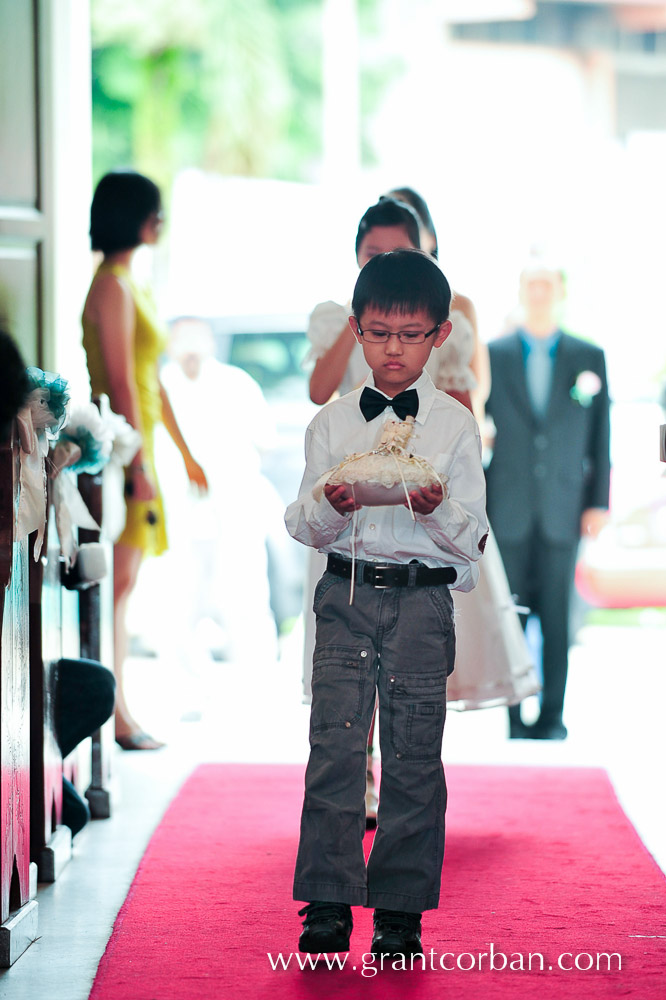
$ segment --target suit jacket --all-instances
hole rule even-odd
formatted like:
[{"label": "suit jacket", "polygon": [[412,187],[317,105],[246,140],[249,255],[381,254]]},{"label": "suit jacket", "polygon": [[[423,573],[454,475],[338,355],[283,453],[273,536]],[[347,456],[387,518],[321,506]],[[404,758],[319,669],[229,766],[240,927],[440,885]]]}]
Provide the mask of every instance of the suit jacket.
[{"label": "suit jacket", "polygon": [[[537,526],[548,541],[558,544],[575,544],[579,538],[581,512],[588,507],[608,508],[609,498],[610,459],[609,454],[609,402],[604,353],[600,348],[567,334],[561,334],[554,363],[551,394],[547,411],[542,420],[535,416],[529,399],[521,337],[516,331],[489,344],[492,384],[486,407],[497,428],[494,450],[487,472],[487,507],[490,521],[499,542],[520,542]],[[570,394],[582,372],[595,372],[602,386],[596,395],[577,400]]]}]

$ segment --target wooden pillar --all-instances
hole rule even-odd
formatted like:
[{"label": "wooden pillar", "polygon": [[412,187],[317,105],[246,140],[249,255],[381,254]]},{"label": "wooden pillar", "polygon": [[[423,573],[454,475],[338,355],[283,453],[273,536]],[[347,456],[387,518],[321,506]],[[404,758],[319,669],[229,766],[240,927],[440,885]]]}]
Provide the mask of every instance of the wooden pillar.
[{"label": "wooden pillar", "polygon": [[[62,588],[60,580],[60,548],[55,523],[54,508],[49,501],[47,525],[41,559],[30,562],[30,694],[31,716],[31,857],[38,864],[39,881],[53,882],[71,856],[71,831],[62,825],[62,758],[56,737],[54,715],[56,668],[62,654]],[[34,536],[30,537],[30,552],[34,543]]]},{"label": "wooden pillar", "polygon": [[14,962],[37,936],[36,866],[30,864],[30,718],[28,626],[28,540],[15,541],[15,528],[18,499],[19,463],[17,443],[0,444],[0,827],[0,967],[6,968]]},{"label": "wooden pillar", "polygon": [[[88,542],[102,542],[105,546],[108,574],[100,583],[79,592],[79,614],[81,657],[99,661],[112,670],[114,650],[113,639],[113,547],[99,532],[79,529],[79,540],[81,544]],[[91,782],[85,793],[93,819],[109,818],[111,814],[110,782],[111,778],[111,752],[114,741],[114,716],[92,735]],[[79,490],[93,519],[101,526],[103,517],[103,474],[89,475],[83,472],[79,477]],[[108,397],[93,399],[103,412],[108,411]]]}]

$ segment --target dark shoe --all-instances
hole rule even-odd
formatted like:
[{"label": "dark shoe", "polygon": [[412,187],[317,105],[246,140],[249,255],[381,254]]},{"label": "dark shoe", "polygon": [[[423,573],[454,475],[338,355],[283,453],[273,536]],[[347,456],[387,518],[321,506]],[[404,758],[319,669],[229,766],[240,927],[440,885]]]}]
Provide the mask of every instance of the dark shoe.
[{"label": "dark shoe", "polygon": [[422,954],[421,933],[421,914],[401,911],[395,911],[383,909],[375,909],[373,917],[374,928],[371,946],[371,951],[376,955],[408,955]]},{"label": "dark shoe", "polygon": [[552,740],[561,741],[567,738],[568,732],[561,720],[557,719],[551,721],[538,719],[532,728],[531,738],[541,740]]},{"label": "dark shoe", "polygon": [[529,738],[528,727],[522,722],[521,715],[521,703],[509,706],[508,711],[509,730],[508,739],[522,739]]},{"label": "dark shoe", "polygon": [[302,932],[299,939],[299,951],[316,954],[321,953],[348,951],[353,924],[351,908],[348,904],[329,902],[312,901],[299,912],[299,916],[305,915]]},{"label": "dark shoe", "polygon": [[526,724],[519,720],[517,721],[510,719],[509,724],[509,739],[529,739],[533,738],[533,727]]}]

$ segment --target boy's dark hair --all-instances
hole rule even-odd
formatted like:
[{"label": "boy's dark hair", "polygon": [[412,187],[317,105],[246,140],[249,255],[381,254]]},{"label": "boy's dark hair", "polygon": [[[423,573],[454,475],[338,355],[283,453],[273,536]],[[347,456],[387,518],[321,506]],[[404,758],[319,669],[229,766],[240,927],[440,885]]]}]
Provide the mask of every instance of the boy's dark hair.
[{"label": "boy's dark hair", "polygon": [[353,313],[359,323],[367,307],[387,313],[409,314],[423,310],[431,316],[434,324],[444,322],[448,319],[451,299],[451,291],[448,281],[438,265],[431,256],[420,250],[401,249],[376,255],[361,269],[355,287],[352,302]]},{"label": "boy's dark hair", "polygon": [[13,420],[25,402],[31,387],[26,372],[26,366],[15,343],[7,333],[0,330],[0,442],[6,441]]},{"label": "boy's dark hair", "polygon": [[92,202],[90,232],[92,250],[100,250],[106,254],[135,248],[141,244],[140,230],[152,214],[161,211],[160,191],[153,181],[141,174],[131,170],[117,170],[104,175],[98,183]]},{"label": "boy's dark hair", "polygon": [[362,241],[369,231],[376,227],[400,227],[404,228],[410,241],[416,249],[421,247],[420,236],[419,217],[411,206],[391,198],[381,198],[376,204],[367,209],[360,221],[356,237],[355,250],[357,258]]},{"label": "boy's dark hair", "polygon": [[435,246],[431,253],[434,258],[438,259],[438,244],[437,235],[433,220],[425,199],[411,187],[392,188],[384,197],[390,198],[406,203],[415,210],[418,216],[424,229],[432,236]]}]

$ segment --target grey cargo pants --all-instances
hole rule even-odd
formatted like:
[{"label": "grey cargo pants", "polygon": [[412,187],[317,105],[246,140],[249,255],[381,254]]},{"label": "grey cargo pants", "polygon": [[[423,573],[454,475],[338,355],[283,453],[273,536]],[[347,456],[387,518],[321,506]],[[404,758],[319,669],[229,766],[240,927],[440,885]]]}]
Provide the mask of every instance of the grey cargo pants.
[{"label": "grey cargo pants", "polygon": [[[313,670],[309,757],[294,886],[294,900],[320,900],[415,912],[438,907],[444,850],[446,791],[441,749],[446,709],[446,677],[454,667],[455,647],[451,593],[446,585],[379,589],[357,582],[353,604],[349,605],[350,582],[326,572],[316,587],[314,602],[317,624]],[[367,865],[364,858],[365,811],[364,806],[367,738],[378,691],[382,767],[377,831]]]}]

